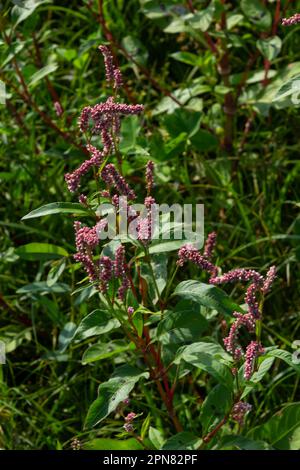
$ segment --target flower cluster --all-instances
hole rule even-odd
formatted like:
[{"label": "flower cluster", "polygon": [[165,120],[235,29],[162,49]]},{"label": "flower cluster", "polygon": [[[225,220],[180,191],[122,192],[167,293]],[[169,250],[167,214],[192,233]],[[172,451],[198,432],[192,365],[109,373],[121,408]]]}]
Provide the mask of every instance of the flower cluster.
[{"label": "flower cluster", "polygon": [[178,252],[177,266],[183,266],[185,262],[190,261],[203,269],[211,274],[211,276],[216,276],[217,272],[217,268],[208,260],[211,258],[213,249],[216,241],[216,235],[214,231],[209,235],[205,244],[204,249],[203,255],[201,255],[197,248],[193,244],[189,243],[181,247]]},{"label": "flower cluster", "polygon": [[241,401],[238,402],[234,404],[231,415],[234,420],[238,422],[241,427],[244,423],[245,416],[252,408],[252,407],[249,403]]},{"label": "flower cluster", "polygon": [[123,427],[125,431],[129,433],[134,431],[134,428],[132,422],[137,416],[134,412],[130,412],[125,418],[125,423]]},{"label": "flower cluster", "polygon": [[[119,138],[121,116],[140,114],[145,108],[141,105],[130,105],[117,102],[115,97],[110,96],[105,102],[90,106],[86,106],[82,111],[78,122],[80,130],[85,133],[101,135],[102,147],[101,151],[89,143],[86,147],[91,157],[85,161],[74,171],[65,175],[68,188],[71,192],[75,192],[80,187],[81,179],[93,166],[96,171],[96,177],[101,179],[107,188],[99,192],[101,196],[110,199],[115,206],[121,207],[120,201],[124,198],[130,201],[136,200],[136,195],[124,178],[112,163],[107,163],[107,159],[115,151]],[[99,243],[99,234],[107,227],[107,219],[101,219],[93,228],[82,227],[80,222],[74,222],[77,252],[74,256],[75,260],[82,264],[91,282],[95,283],[101,292],[107,292],[109,281],[114,277],[120,280],[120,286],[118,290],[118,296],[120,300],[124,300],[126,292],[130,286],[127,271],[124,246],[120,245],[116,251],[114,260],[104,255],[97,260],[94,252]],[[109,84],[116,90],[122,86],[122,76],[120,70],[114,63],[113,57],[108,47],[101,45],[99,48],[104,58],[106,77]],[[148,198],[147,229],[147,239],[149,239],[149,231],[151,227],[151,222],[149,214],[151,203],[150,193],[153,186],[153,176],[154,166],[153,162],[149,162],[146,171],[146,181]],[[136,218],[138,225],[139,215],[127,206],[128,214],[132,220]],[[84,207],[88,207],[88,201],[86,195],[80,194],[79,201]],[[111,190],[115,190],[117,194],[111,194]]]},{"label": "flower cluster", "polygon": [[[92,167],[99,168],[112,151],[115,151],[115,147],[120,131],[120,121],[122,116],[140,114],[144,109],[143,105],[132,105],[116,102],[114,97],[109,97],[105,102],[83,108],[78,122],[80,130],[85,133],[90,132],[93,134],[100,134],[103,147],[102,152],[91,145],[86,146],[91,157],[85,161],[74,172],[65,174],[65,178],[69,191],[74,192],[79,188],[81,179]],[[107,81],[116,89],[122,85],[122,77],[119,68],[114,65],[112,56],[109,50],[106,46],[99,46],[104,58]],[[113,171],[109,167],[107,172]]]},{"label": "flower cluster", "polygon": [[242,314],[238,312],[233,313],[235,320],[231,327],[228,335],[224,340],[224,344],[227,351],[232,354],[233,358],[237,361],[244,357],[245,359],[245,370],[244,375],[246,380],[249,380],[254,370],[256,358],[264,352],[263,348],[260,343],[252,341],[247,347],[245,354],[239,342],[239,331],[243,327],[250,333],[255,332],[255,328],[256,320],[261,319],[261,313],[257,296],[258,294],[267,295],[276,276],[276,269],[273,265],[269,270],[265,278],[253,269],[235,269],[219,276],[217,274],[218,270],[216,266],[210,261],[216,241],[216,235],[213,231],[208,237],[203,250],[203,255],[191,244],[184,245],[179,251],[177,265],[182,266],[186,261],[190,261],[210,273],[209,283],[213,285],[218,285],[226,283],[239,282],[251,283],[246,289],[245,300],[248,310],[247,314]]},{"label": "flower cluster", "polygon": [[294,25],[300,23],[300,14],[298,13],[297,13],[292,16],[293,17],[287,18],[283,18],[282,21],[282,25],[285,26],[289,26]]}]

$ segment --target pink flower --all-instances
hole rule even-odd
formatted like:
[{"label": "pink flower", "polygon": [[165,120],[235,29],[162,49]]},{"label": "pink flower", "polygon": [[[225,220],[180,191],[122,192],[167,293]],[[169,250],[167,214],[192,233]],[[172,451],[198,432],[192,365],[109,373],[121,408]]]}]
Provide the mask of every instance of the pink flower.
[{"label": "pink flower", "polygon": [[300,23],[300,14],[298,13],[297,13],[292,16],[293,17],[287,18],[283,18],[282,21],[282,25],[285,26],[289,26],[294,25]]},{"label": "pink flower", "polygon": [[216,267],[203,256],[201,255],[197,249],[191,244],[187,244],[185,245],[179,249],[178,254],[178,259],[177,263],[179,266],[183,266],[186,261],[190,261],[202,268],[203,270],[208,271],[212,275],[216,275]]},{"label": "pink flower", "polygon": [[109,164],[104,167],[101,173],[101,177],[108,186],[112,186],[116,188],[120,195],[126,196],[130,200],[137,198],[134,192],[129,186],[125,180],[123,176],[120,175],[113,164]]},{"label": "pink flower", "polygon": [[146,175],[146,181],[147,193],[150,194],[153,188],[154,182],[154,164],[152,161],[148,161],[147,165],[146,166],[146,172],[145,177]]},{"label": "pink flower", "polygon": [[267,273],[262,289],[264,295],[265,295],[269,292],[274,281],[276,277],[276,267],[274,266],[272,266]]},{"label": "pink flower", "polygon": [[238,422],[241,427],[244,423],[245,416],[252,408],[252,407],[249,403],[241,401],[239,401],[234,405],[232,410],[232,414],[231,414],[233,419]]},{"label": "pink flower", "polygon": [[247,346],[246,353],[246,358],[244,376],[246,380],[250,380],[251,377],[254,371],[255,364],[256,358],[264,353],[264,349],[261,344],[255,341],[253,341]]},{"label": "pink flower", "polygon": [[243,353],[242,349],[238,341],[239,330],[243,325],[249,332],[253,332],[255,329],[255,322],[250,314],[242,314],[238,312],[234,312],[233,314],[236,318],[235,322],[232,325],[230,329],[229,334],[224,340],[224,344],[227,351],[232,354],[235,360],[239,360]]},{"label": "pink flower", "polygon": [[216,232],[211,232],[208,236],[206,241],[205,243],[203,255],[205,258],[210,259],[212,256],[213,250],[215,246],[216,242],[217,235]]},{"label": "pink flower", "polygon": [[54,108],[57,116],[59,117],[63,114],[63,110],[60,103],[57,101],[55,101],[54,104]]}]

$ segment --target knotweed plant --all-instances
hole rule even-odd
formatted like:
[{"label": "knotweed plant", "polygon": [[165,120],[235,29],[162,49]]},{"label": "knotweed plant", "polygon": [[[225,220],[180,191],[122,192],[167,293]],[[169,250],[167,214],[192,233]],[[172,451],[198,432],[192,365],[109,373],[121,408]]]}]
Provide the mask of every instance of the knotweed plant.
[{"label": "knotweed plant", "polygon": [[[102,44],[99,48],[104,58],[107,84],[112,88],[112,95],[104,102],[83,108],[79,118],[79,127],[86,141],[87,159],[64,175],[69,191],[78,198],[77,209],[78,219],[73,223],[76,249],[74,260],[84,277],[77,287],[96,295],[99,308],[86,316],[77,327],[72,339],[73,344],[90,343],[82,359],[87,368],[96,361],[106,361],[112,370],[112,375],[106,382],[100,377],[98,393],[87,414],[84,426],[91,436],[98,435],[128,442],[128,448],[209,449],[220,449],[234,446],[240,435],[246,435],[247,425],[257,414],[257,402],[252,402],[251,394],[264,378],[276,357],[289,361],[284,352],[263,342],[263,305],[276,276],[276,269],[273,265],[262,274],[251,268],[233,269],[226,273],[216,264],[217,235],[214,231],[208,235],[203,246],[185,239],[167,241],[153,235],[158,231],[154,225],[155,189],[155,165],[150,159],[145,167],[144,184],[134,187],[131,175],[124,177],[124,158],[120,150],[122,119],[129,116],[140,115],[145,111],[142,104],[124,104],[119,96],[123,82],[121,72],[115,64],[110,49]],[[241,292],[242,303],[236,302],[219,287],[233,285],[236,293]],[[97,191],[84,194],[82,188],[89,188],[90,179]],[[132,230],[121,236],[121,224],[131,226]],[[105,428],[106,420],[114,418],[113,427]],[[163,216],[158,230],[161,234],[165,228]],[[195,273],[195,279],[185,279],[190,271]],[[118,222],[111,230],[113,219]]]}]

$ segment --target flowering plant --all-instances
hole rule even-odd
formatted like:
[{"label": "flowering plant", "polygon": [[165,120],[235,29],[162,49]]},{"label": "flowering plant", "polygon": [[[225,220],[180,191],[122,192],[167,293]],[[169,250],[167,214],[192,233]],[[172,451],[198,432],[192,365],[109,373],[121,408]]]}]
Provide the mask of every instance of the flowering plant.
[{"label": "flowering plant", "polygon": [[[119,147],[122,116],[141,115],[145,108],[141,105],[120,103],[118,94],[122,86],[122,76],[107,46],[99,46],[104,58],[107,81],[114,93],[103,103],[85,107],[80,114],[79,126],[87,141],[86,149],[88,157],[78,168],[65,174],[65,178],[69,191],[78,194],[79,204],[73,205],[73,213],[94,221],[92,225],[76,220],[74,224],[76,248],[75,260],[86,273],[81,290],[98,295],[100,307],[84,317],[73,333],[70,341],[76,344],[91,342],[83,357],[84,365],[111,358],[117,366],[110,379],[100,384],[97,397],[90,407],[85,422],[86,429],[101,434],[102,423],[112,414],[119,419],[118,438],[126,441],[128,448],[181,449],[231,448],[237,445],[258,446],[255,437],[244,435],[247,417],[253,408],[248,396],[259,384],[277,357],[291,365],[290,354],[262,343],[263,304],[276,276],[276,268],[271,266],[264,276],[253,269],[236,269],[223,273],[214,261],[214,252],[217,242],[217,235],[214,231],[208,235],[202,250],[196,244],[184,239],[167,242],[154,240],[155,167],[151,159],[146,166],[143,211],[136,208],[137,193],[123,175],[123,159]],[[244,304],[240,305],[217,286],[233,282],[238,286],[246,285]],[[187,263],[197,266],[197,278],[203,272],[208,278],[206,283],[195,280],[177,280],[184,276]],[[97,190],[93,195],[79,194],[78,190],[89,175],[93,177]],[[126,224],[133,224],[135,230],[125,237],[121,236],[120,226],[125,216]],[[111,212],[102,211],[108,204],[118,220],[117,228],[110,232]],[[145,403],[135,399],[134,387],[139,387],[145,398]],[[188,392],[193,396],[190,411],[183,405]],[[100,438],[90,442],[93,449],[104,445]],[[200,415],[199,427],[191,425],[191,417]],[[164,431],[167,423],[171,425],[172,435],[167,435]],[[201,384],[205,384],[206,394],[204,397]]]}]

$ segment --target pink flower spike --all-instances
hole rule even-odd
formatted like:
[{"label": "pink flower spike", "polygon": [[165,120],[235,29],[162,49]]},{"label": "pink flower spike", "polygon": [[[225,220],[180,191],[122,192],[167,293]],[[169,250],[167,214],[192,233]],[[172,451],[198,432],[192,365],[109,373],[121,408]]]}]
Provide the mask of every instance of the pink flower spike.
[{"label": "pink flower spike", "polygon": [[300,14],[298,13],[297,13],[292,16],[293,17],[287,18],[283,18],[282,21],[282,25],[285,26],[291,26],[300,23]]}]

